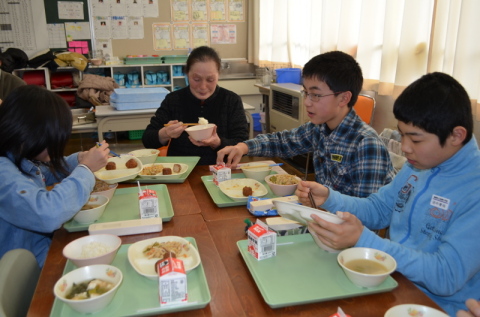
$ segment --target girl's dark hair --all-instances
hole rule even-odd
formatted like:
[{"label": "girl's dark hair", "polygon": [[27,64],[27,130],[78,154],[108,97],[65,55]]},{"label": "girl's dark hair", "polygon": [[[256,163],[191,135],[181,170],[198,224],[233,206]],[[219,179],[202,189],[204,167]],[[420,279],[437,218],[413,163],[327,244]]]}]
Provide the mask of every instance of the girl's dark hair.
[{"label": "girl's dark hair", "polygon": [[0,156],[12,155],[14,163],[22,173],[26,173],[21,167],[22,159],[34,160],[36,156],[46,149],[50,157],[49,168],[57,177],[61,174],[68,175],[64,158],[64,150],[71,135],[72,125],[72,113],[66,101],[56,94],[42,87],[31,85],[25,85],[15,89],[8,95],[0,106]]},{"label": "girl's dark hair", "polygon": [[340,51],[331,51],[315,56],[307,62],[302,70],[302,77],[304,78],[317,80],[325,82],[330,89],[334,92],[342,92],[349,91],[353,94],[348,105],[351,109],[355,104],[363,85],[363,76],[362,71],[358,63],[352,56]]},{"label": "girl's dark hair", "polygon": [[203,62],[214,61],[217,67],[217,69],[220,73],[221,65],[221,60],[218,54],[213,48],[206,46],[201,46],[192,50],[188,58],[187,57],[186,68],[186,73],[188,74],[190,69],[193,65],[194,64],[198,62]]},{"label": "girl's dark hair", "polygon": [[472,138],[473,128],[473,118],[470,99],[466,91],[462,85],[452,77],[444,73],[434,72],[423,76],[408,86],[395,101],[393,111],[396,119],[407,124],[411,124],[428,132],[437,135],[441,146],[445,145],[446,140],[452,133],[454,128],[458,126],[466,128],[467,134],[463,144],[465,144]]}]

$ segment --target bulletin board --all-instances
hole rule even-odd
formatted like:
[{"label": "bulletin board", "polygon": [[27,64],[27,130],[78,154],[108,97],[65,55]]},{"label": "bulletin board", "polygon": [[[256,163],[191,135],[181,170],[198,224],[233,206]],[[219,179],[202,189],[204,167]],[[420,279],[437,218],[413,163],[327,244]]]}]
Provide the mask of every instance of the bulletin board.
[{"label": "bulletin board", "polygon": [[52,51],[67,50],[74,51],[83,54],[88,57],[88,53],[92,50],[92,33],[90,27],[90,20],[88,0],[65,1],[61,0],[44,0],[47,27],[49,35],[49,46]]}]

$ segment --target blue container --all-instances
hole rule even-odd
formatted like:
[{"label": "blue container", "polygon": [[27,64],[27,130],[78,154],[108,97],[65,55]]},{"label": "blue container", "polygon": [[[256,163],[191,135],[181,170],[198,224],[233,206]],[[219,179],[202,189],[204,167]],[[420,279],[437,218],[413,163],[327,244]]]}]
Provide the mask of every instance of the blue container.
[{"label": "blue container", "polygon": [[262,132],[262,127],[260,121],[261,118],[260,113],[252,113],[252,116],[254,124],[254,131],[258,132]]},{"label": "blue container", "polygon": [[283,68],[281,69],[277,69],[276,72],[276,82],[279,83],[288,83],[301,84],[301,69],[299,68]]}]

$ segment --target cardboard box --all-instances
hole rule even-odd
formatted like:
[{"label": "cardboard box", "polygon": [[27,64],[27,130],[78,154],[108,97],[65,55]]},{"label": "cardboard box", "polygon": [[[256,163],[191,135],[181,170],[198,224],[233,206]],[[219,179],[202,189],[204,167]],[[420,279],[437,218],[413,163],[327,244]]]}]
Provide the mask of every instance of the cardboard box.
[{"label": "cardboard box", "polygon": [[164,305],[184,303],[188,303],[187,284],[187,278],[182,259],[180,259],[170,257],[157,263],[157,270],[159,278],[159,295],[160,305]]},{"label": "cardboard box", "polygon": [[157,218],[161,216],[159,214],[158,199],[156,191],[150,189],[146,189],[139,192],[139,208],[140,218],[142,219],[153,218]]},{"label": "cardboard box", "polygon": [[258,260],[262,260],[276,256],[276,240],[277,234],[273,231],[269,230],[267,225],[261,221],[257,219],[256,223],[248,229],[248,252]]},{"label": "cardboard box", "polygon": [[222,164],[223,165],[214,165],[212,169],[213,169],[213,182],[218,186],[219,183],[226,180],[230,180],[231,178],[231,169]]}]

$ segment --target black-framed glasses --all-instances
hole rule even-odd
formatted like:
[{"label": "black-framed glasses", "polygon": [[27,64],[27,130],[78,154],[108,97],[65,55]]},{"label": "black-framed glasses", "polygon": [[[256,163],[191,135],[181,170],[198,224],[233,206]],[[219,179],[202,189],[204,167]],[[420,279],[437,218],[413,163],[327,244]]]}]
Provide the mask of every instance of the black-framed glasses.
[{"label": "black-framed glasses", "polygon": [[335,92],[330,94],[326,94],[324,95],[312,93],[308,93],[304,90],[301,91],[302,96],[305,100],[308,96],[311,101],[316,102],[320,100],[320,98],[333,95],[337,95],[342,93],[344,92]]}]

